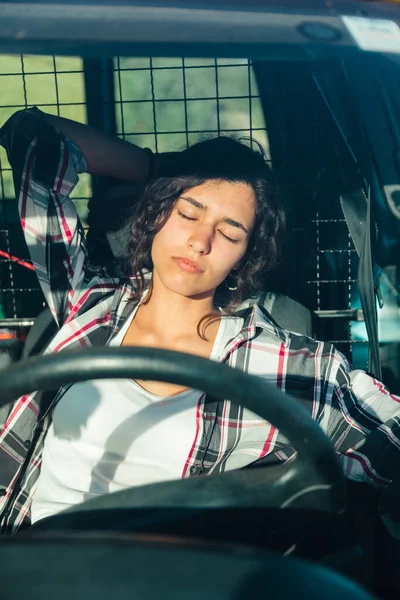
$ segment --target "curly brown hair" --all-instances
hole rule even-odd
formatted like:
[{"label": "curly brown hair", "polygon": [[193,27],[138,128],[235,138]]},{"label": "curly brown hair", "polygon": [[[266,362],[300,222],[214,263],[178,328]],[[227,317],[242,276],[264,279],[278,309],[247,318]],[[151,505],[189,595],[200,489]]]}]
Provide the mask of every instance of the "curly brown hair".
[{"label": "curly brown hair", "polygon": [[[223,136],[199,142],[181,153],[174,167],[174,173],[159,177],[147,183],[134,206],[130,219],[128,254],[126,264],[129,276],[138,278],[137,294],[140,298],[144,290],[144,271],[153,269],[151,250],[154,237],[167,221],[177,200],[189,189],[211,180],[220,180],[245,183],[252,187],[255,199],[255,222],[241,266],[235,271],[233,281],[228,279],[217,288],[214,298],[215,306],[223,307],[228,314],[233,312],[244,300],[253,296],[264,289],[267,274],[275,269],[279,261],[281,241],[285,227],[285,216],[279,200],[278,189],[271,170],[266,163],[260,147],[256,150],[232,138]],[[229,291],[228,286],[237,288]]]}]

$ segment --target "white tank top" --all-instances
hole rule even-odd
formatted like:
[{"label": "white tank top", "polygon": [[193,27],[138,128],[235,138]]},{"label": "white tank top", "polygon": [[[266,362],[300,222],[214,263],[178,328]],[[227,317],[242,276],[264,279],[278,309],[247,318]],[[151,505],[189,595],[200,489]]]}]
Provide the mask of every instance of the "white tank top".
[{"label": "white tank top", "polygon": [[[52,424],[47,434],[43,451],[41,471],[32,504],[32,522],[57,513],[92,497],[140,485],[181,478],[196,435],[196,410],[198,405],[204,401],[204,393],[190,389],[171,397],[161,397],[150,393],[131,379],[99,379],[73,384],[54,409]],[[222,317],[210,358],[217,361],[227,342],[239,332],[242,325],[242,318]],[[110,342],[110,346],[119,346],[134,316],[134,311],[117,335]]]}]

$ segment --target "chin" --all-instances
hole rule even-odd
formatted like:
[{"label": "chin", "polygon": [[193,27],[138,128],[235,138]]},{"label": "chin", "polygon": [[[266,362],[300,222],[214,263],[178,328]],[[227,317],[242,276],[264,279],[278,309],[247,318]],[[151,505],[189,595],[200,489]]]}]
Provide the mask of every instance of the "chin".
[{"label": "chin", "polygon": [[200,285],[200,281],[192,281],[186,276],[179,276],[177,277],[167,277],[162,279],[162,283],[167,289],[176,294],[188,298],[196,298],[213,296],[215,292],[215,288],[211,288],[208,286]]}]

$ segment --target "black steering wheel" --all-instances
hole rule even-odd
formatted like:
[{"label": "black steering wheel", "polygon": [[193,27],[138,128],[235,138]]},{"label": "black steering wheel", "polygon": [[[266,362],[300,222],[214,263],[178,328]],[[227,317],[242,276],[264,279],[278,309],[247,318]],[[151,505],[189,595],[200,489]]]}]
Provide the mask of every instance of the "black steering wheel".
[{"label": "black steering wheel", "polygon": [[[346,600],[368,600],[369,596],[355,586],[331,572],[290,559],[255,552],[242,546],[211,544],[205,535],[190,540],[168,527],[161,529],[166,507],[178,512],[197,511],[195,520],[204,513],[208,523],[212,508],[227,513],[239,507],[250,509],[259,527],[264,517],[259,512],[272,507],[287,514],[292,509],[308,509],[334,515],[343,514],[345,507],[345,484],[339,462],[330,441],[298,402],[262,379],[221,364],[191,355],[162,350],[122,347],[70,351],[28,360],[4,370],[0,379],[0,406],[5,405],[20,395],[37,390],[55,390],[64,384],[98,378],[134,378],[169,382],[203,390],[214,399],[227,398],[245,407],[277,427],[298,452],[294,459],[278,466],[253,468],[138,487],[98,497],[43,521],[18,535],[0,546],[3,567],[0,571],[7,600],[19,600],[21,588],[28,579],[32,598],[42,600],[53,598],[56,589],[62,599],[89,597],[95,592],[97,598],[129,594],[156,600],[161,594],[167,598],[183,597],[192,600],[205,596],[222,600],[237,600],[250,597],[265,585],[278,600],[301,599],[317,599],[322,588],[327,599],[340,597]],[[142,508],[155,511],[147,521],[158,521],[153,529],[114,527],[122,512],[135,513]],[[108,532],[99,533],[101,522],[108,519]],[[221,528],[220,518],[215,527]]]},{"label": "black steering wheel", "polygon": [[20,395],[37,390],[55,390],[64,384],[98,378],[134,378],[175,383],[202,390],[209,396],[220,399],[226,398],[248,409],[277,427],[298,452],[294,459],[282,465],[253,469],[245,469],[204,477],[191,477],[187,479],[132,488],[92,499],[67,511],[68,513],[109,509],[128,509],[134,507],[156,507],[203,508],[208,507],[303,508],[340,514],[345,508],[345,486],[342,471],[330,441],[298,402],[261,378],[213,361],[187,354],[149,348],[123,347],[119,348],[96,348],[70,351],[32,359],[12,366],[3,372],[0,381],[0,405],[5,405]]}]

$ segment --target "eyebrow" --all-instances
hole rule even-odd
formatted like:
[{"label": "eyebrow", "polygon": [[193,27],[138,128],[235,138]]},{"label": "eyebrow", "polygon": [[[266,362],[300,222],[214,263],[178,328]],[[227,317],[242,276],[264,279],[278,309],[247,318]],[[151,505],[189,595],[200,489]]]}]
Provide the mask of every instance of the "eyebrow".
[{"label": "eyebrow", "polygon": [[[228,217],[224,217],[222,220],[228,224],[233,226],[242,230],[246,233],[248,233],[248,230],[243,224]],[[181,198],[201,210],[206,211],[207,207],[198,201],[190,197],[186,196],[182,196]]]}]

